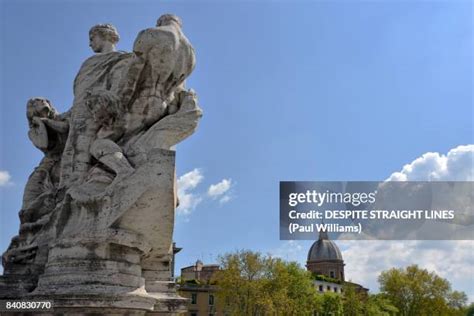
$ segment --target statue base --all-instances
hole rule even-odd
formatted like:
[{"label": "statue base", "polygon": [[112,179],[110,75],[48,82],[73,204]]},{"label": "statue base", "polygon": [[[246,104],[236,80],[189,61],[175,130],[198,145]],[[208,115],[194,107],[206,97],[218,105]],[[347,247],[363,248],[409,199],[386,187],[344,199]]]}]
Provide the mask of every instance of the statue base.
[{"label": "statue base", "polygon": [[[52,226],[62,228],[53,232],[61,235],[54,241],[40,248],[47,249],[45,254],[34,258],[44,258],[43,266],[39,270],[32,262],[27,265],[11,264],[7,275],[0,277],[0,299],[43,300],[53,302],[54,314],[63,313],[69,315],[104,314],[111,315],[178,315],[186,312],[187,299],[178,296],[172,276],[172,236],[174,223],[175,199],[175,170],[174,165],[175,155],[173,151],[158,149],[149,151],[146,162],[127,178],[113,186],[103,188],[102,192],[113,189],[108,196],[105,192],[102,199],[92,199],[89,193],[95,184],[91,182],[70,194],[64,203],[56,208],[52,218],[58,225]],[[43,235],[54,235],[45,230]],[[37,250],[34,254],[43,254]]]},{"label": "statue base", "polygon": [[188,300],[175,294],[159,294],[147,293],[143,291],[128,292],[130,293],[99,295],[57,295],[31,296],[30,300],[45,300],[52,301],[53,306],[53,310],[42,314],[43,315],[56,315],[60,314],[69,315],[130,315],[161,315],[165,316],[183,315],[187,310],[186,304]]}]

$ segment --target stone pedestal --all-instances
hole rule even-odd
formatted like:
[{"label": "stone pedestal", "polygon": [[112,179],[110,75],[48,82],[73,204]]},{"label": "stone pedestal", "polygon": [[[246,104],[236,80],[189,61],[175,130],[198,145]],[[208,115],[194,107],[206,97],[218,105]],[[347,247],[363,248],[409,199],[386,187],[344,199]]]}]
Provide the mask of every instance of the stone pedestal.
[{"label": "stone pedestal", "polygon": [[[71,195],[75,198],[57,208],[53,221],[60,224],[53,225],[55,232],[62,236],[49,245],[46,264],[36,280],[26,275],[10,275],[0,277],[2,296],[16,298],[20,297],[38,300],[52,300],[56,310],[69,313],[82,312],[85,308],[91,313],[98,312],[102,313],[105,307],[111,314],[156,315],[170,315],[185,312],[186,299],[178,297],[172,275],[172,239],[176,198],[175,187],[174,152],[169,150],[156,149],[150,151],[146,162],[127,178],[111,187],[104,187],[103,193],[96,196],[87,195],[91,186],[97,190],[97,185],[92,181]],[[25,280],[18,282],[20,276]]]}]

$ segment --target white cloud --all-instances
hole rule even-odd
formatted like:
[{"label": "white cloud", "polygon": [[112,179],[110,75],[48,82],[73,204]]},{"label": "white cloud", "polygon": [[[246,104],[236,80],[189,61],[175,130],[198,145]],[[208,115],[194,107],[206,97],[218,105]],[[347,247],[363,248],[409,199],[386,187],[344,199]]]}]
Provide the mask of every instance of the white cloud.
[{"label": "white cloud", "polygon": [[203,198],[198,194],[191,192],[194,189],[201,183],[204,177],[200,169],[195,169],[185,174],[180,177],[177,182],[178,187],[179,207],[177,208],[177,212],[183,214],[188,214],[195,209],[198,204],[202,202]]},{"label": "white cloud", "polygon": [[[368,287],[373,291],[377,291],[378,287],[377,277],[383,271],[395,267],[404,267],[414,264],[434,272],[451,282],[453,289],[464,291],[468,294],[470,301],[474,301],[474,292],[472,286],[474,274],[474,240],[439,241],[368,241],[352,240],[338,242],[342,249],[343,257],[346,264],[345,271],[347,278]],[[465,145],[451,149],[446,155],[432,152],[428,152],[403,167],[401,171],[393,173],[387,180],[392,181],[474,181],[474,145]]]},{"label": "white cloud", "polygon": [[435,152],[429,152],[424,154],[410,163],[405,165],[401,171],[393,173],[388,179],[390,181],[474,181],[474,145],[464,145],[451,149],[446,155]]},{"label": "white cloud", "polygon": [[416,264],[425,269],[432,271],[449,280],[454,290],[465,291],[469,296],[470,300],[474,301],[474,294],[472,290],[472,285],[474,273],[474,241],[357,241],[341,241],[337,243],[341,246],[344,260],[346,264],[345,269],[346,278],[370,288],[373,293],[378,290],[377,278],[381,272],[394,267],[398,268]]},{"label": "white cloud", "polygon": [[203,174],[202,174],[201,170],[196,168],[190,172],[187,173],[178,178],[178,188],[183,190],[185,191],[196,188],[199,183],[201,183],[204,178]]},{"label": "white cloud", "polygon": [[209,188],[208,191],[208,195],[211,197],[215,198],[220,196],[226,193],[230,188],[232,184],[232,183],[231,179],[223,179],[222,181],[216,184],[212,184]]},{"label": "white cloud", "polygon": [[198,192],[198,187],[204,179],[204,176],[201,170],[197,168],[179,177],[177,182],[178,188],[179,206],[177,209],[178,214],[184,215],[188,215],[201,203],[207,199],[217,200],[221,204],[226,203],[232,199],[231,191],[230,190],[233,185],[232,179],[224,179],[218,183],[210,186],[207,191],[207,194],[203,192]]},{"label": "white cloud", "polygon": [[233,185],[232,179],[228,178],[230,179],[224,179],[218,183],[210,185],[210,186],[207,193],[210,198],[215,199],[219,199],[219,203],[222,204],[226,203],[232,199],[231,193],[230,190]]},{"label": "white cloud", "polygon": [[0,186],[5,186],[11,184],[10,180],[11,178],[11,177],[8,171],[0,170]]},{"label": "white cloud", "polygon": [[224,204],[228,202],[232,199],[230,195],[227,195],[223,196],[223,197],[219,199],[219,203],[221,204]]}]

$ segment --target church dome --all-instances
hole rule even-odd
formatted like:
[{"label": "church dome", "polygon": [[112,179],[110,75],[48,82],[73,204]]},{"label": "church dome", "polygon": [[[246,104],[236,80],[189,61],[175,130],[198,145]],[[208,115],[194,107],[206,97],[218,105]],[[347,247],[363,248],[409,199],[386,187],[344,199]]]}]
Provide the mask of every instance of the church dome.
[{"label": "church dome", "polygon": [[335,260],[343,261],[342,255],[337,245],[332,241],[328,239],[327,234],[322,233],[317,241],[313,243],[308,253],[307,261],[310,262],[318,261]]}]

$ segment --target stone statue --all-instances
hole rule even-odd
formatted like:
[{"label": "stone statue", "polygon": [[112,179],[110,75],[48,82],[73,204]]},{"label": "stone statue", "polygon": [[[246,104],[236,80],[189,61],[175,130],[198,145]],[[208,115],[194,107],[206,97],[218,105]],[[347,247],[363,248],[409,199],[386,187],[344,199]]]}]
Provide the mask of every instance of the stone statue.
[{"label": "stone statue", "polygon": [[132,53],[116,51],[119,34],[112,24],[98,24],[89,31],[90,46],[95,53],[83,63],[74,81],[74,99],[69,112],[59,115],[47,98],[33,98],[27,104],[27,116],[30,128],[29,136],[35,146],[46,155],[30,177],[25,188],[20,231],[2,257],[5,273],[0,278],[0,298],[30,298],[55,300],[55,312],[80,312],[148,315],[175,314],[184,311],[185,301],[176,294],[171,272],[172,240],[175,207],[177,203],[174,146],[194,132],[202,114],[194,91],[185,89],[185,80],[193,71],[195,64],[194,50],[182,31],[182,21],[176,16],[167,13],[158,19],[157,26],[141,31],[136,38]]},{"label": "stone statue", "polygon": [[95,53],[107,53],[111,52],[116,51],[115,45],[120,39],[119,35],[116,29],[113,25],[109,24],[98,24],[90,29],[89,34],[89,39],[90,41],[89,45]]}]

